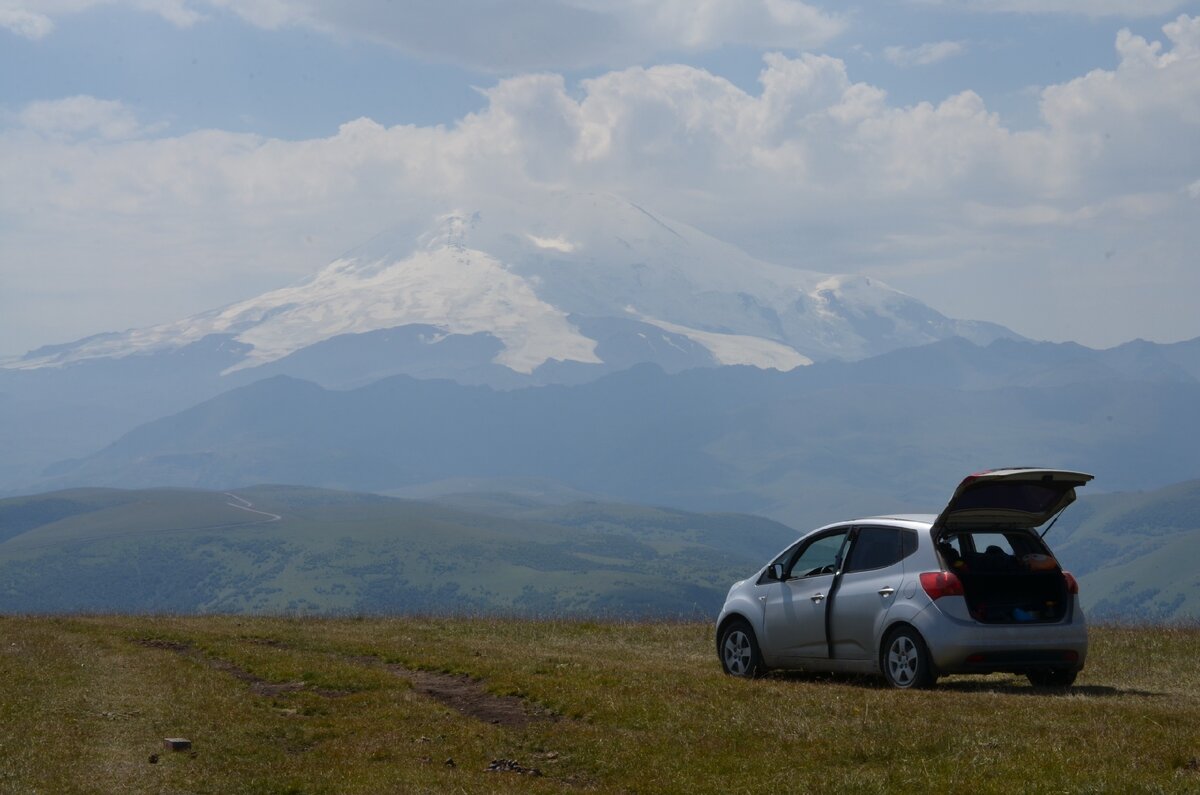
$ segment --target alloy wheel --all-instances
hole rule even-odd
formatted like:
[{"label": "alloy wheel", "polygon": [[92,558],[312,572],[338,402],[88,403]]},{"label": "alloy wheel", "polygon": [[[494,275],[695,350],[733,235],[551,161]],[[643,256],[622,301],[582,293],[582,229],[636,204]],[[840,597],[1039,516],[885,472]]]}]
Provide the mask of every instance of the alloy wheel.
[{"label": "alloy wheel", "polygon": [[746,633],[739,629],[735,629],[727,634],[724,645],[723,652],[726,669],[732,674],[739,676],[745,676],[749,673],[753,652],[750,640]]}]

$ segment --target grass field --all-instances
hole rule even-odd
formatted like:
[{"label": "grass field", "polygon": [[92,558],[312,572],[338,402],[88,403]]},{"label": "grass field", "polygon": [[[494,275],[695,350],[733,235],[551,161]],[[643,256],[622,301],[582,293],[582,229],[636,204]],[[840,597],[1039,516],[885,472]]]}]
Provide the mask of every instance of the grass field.
[{"label": "grass field", "polygon": [[[0,793],[189,792],[202,793],[595,792],[1200,792],[1200,628],[1095,628],[1087,670],[1067,695],[1033,691],[1022,678],[1005,676],[945,678],[930,692],[894,692],[868,680],[789,675],[744,682],[721,675],[709,625],[689,623],[625,623],[467,619],[309,619],[218,617],[0,617]],[[193,749],[177,753],[163,748],[165,737],[189,738]]]}]

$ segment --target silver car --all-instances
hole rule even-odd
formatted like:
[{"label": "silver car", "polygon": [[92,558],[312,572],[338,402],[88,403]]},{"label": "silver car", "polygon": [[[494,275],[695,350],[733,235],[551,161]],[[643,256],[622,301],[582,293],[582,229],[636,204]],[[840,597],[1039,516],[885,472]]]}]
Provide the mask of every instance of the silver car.
[{"label": "silver car", "polygon": [[1071,685],[1087,660],[1087,632],[1075,578],[1061,568],[1037,531],[1075,500],[1075,489],[1091,481],[1092,475],[1058,470],[1022,468],[984,471],[963,479],[942,514],[881,516],[832,524],[807,533],[753,576],[732,586],[717,622],[717,651],[726,673],[747,678],[777,668],[881,674],[897,688],[930,687],[943,674],[1006,672],[1024,673],[1035,687],[1065,687]]}]

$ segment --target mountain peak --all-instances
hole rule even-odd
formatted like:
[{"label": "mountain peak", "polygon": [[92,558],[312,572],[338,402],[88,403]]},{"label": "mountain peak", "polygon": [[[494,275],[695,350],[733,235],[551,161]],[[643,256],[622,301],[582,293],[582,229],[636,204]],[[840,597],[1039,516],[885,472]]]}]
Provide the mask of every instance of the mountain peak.
[{"label": "mountain peak", "polygon": [[[434,347],[451,337],[484,335],[499,341],[489,363],[526,376],[550,366],[626,366],[637,361],[673,362],[672,367],[739,364],[786,370],[825,358],[853,359],[957,335],[984,342],[1013,334],[1000,327],[951,321],[913,298],[865,276],[820,273],[761,261],[686,224],[663,218],[621,197],[600,193],[559,193],[522,203],[502,201],[441,214],[419,235],[399,230],[379,235],[301,282],[218,309],[157,327],[98,336],[70,345],[35,351],[4,366],[26,368],[58,366],[80,360],[150,353],[191,344],[209,335],[228,335],[244,346],[245,354],[226,373],[276,362],[327,339],[406,327],[429,328],[415,343]],[[390,372],[404,372],[404,361],[396,361]]]}]

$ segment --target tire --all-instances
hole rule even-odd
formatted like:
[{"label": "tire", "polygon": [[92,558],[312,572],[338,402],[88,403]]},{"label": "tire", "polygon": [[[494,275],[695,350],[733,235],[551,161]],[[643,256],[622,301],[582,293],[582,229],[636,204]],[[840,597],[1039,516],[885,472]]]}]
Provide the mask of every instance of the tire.
[{"label": "tire", "polygon": [[1073,684],[1077,676],[1078,671],[1071,669],[1035,669],[1027,672],[1027,677],[1034,688],[1067,688]]},{"label": "tire", "polygon": [[886,637],[881,650],[881,667],[886,680],[890,686],[900,689],[924,689],[932,687],[936,682],[937,676],[932,664],[925,641],[917,631],[909,627],[900,627],[890,632]]},{"label": "tire", "polygon": [[767,669],[763,662],[761,652],[752,628],[746,621],[740,619],[731,622],[723,629],[718,649],[723,670],[727,675],[745,678],[755,678],[764,674]]}]

